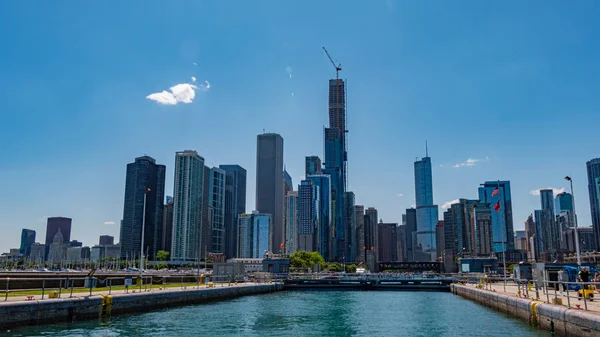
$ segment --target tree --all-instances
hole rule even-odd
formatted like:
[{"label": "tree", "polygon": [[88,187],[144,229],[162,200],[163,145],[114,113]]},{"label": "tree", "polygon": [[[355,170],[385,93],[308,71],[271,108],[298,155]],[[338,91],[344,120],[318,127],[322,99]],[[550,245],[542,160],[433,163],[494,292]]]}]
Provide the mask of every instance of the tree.
[{"label": "tree", "polygon": [[327,270],[329,271],[338,272],[342,270],[341,265],[338,263],[329,263],[327,266]]},{"label": "tree", "polygon": [[159,250],[158,252],[157,250],[156,256],[157,260],[162,261],[167,261],[169,258],[169,252],[164,250]]},{"label": "tree", "polygon": [[346,272],[351,273],[356,273],[357,268],[356,264],[349,264],[351,265],[346,265]]},{"label": "tree", "polygon": [[317,252],[298,251],[290,254],[290,264],[292,268],[305,269],[312,268],[316,264],[323,266],[325,262],[324,258]]}]

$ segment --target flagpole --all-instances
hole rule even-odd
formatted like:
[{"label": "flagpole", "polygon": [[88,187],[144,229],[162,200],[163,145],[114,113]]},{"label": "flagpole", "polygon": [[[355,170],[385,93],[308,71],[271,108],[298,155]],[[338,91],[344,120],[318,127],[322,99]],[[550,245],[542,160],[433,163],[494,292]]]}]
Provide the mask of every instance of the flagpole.
[{"label": "flagpole", "polygon": [[578,269],[581,269],[581,263],[580,252],[579,241],[578,228],[576,214],[575,210],[575,206],[573,190],[573,185],[572,180],[570,176],[567,176],[564,178],[570,182],[571,195],[572,203],[572,213],[574,226],[575,236],[576,251],[577,259]]},{"label": "flagpole", "polygon": [[[506,238],[507,227],[505,222],[504,224],[503,233],[503,276],[504,292],[506,292]],[[500,197],[500,182],[498,179],[498,186],[497,186],[499,193],[499,199]],[[503,209],[501,214],[500,213],[501,218],[505,218],[501,215],[504,213],[504,209]]]}]

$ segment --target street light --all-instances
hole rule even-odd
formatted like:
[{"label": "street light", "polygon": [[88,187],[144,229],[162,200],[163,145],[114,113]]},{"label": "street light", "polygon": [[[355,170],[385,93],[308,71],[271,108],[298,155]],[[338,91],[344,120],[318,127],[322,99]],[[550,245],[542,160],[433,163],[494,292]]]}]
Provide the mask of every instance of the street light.
[{"label": "street light", "polygon": [[564,178],[570,182],[570,186],[572,203],[573,218],[575,235],[576,247],[577,260],[578,268],[581,268],[581,260],[580,253],[579,240],[577,224],[577,218],[575,210],[575,206],[573,188],[573,184],[572,179],[569,175]]}]

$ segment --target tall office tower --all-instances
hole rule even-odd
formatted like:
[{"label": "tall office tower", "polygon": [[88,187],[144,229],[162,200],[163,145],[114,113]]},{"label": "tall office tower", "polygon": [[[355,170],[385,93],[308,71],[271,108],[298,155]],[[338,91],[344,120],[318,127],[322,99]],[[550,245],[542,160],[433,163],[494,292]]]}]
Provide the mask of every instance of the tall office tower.
[{"label": "tall office tower", "polygon": [[364,205],[355,205],[354,208],[356,223],[356,247],[355,254],[356,258],[355,260],[360,263],[365,263],[365,253],[366,249],[365,240],[365,228],[364,209]]},{"label": "tall office tower", "polygon": [[22,229],[21,240],[19,252],[25,257],[29,257],[31,253],[31,247],[35,242],[36,237],[36,233],[34,230],[26,229]]},{"label": "tall office tower", "polygon": [[468,220],[471,228],[471,252],[477,256],[488,256],[492,253],[491,210],[489,204],[479,202],[471,205],[470,208],[470,212]]},{"label": "tall office tower", "polygon": [[291,177],[285,168],[284,167],[283,176],[283,181],[284,193],[284,197],[289,191],[293,191],[293,182]]},{"label": "tall office tower", "polygon": [[210,200],[211,190],[211,171],[208,166],[204,166],[203,169],[202,203],[202,211],[200,225],[200,240],[199,245],[200,255],[200,259],[206,259],[208,252],[212,250],[212,222],[213,218],[212,214],[213,210]]},{"label": "tall office tower", "polygon": [[378,246],[379,248],[378,239],[378,229],[377,225],[378,221],[378,210],[372,207],[370,207],[365,210],[364,222],[365,234],[365,243],[366,247],[365,254],[365,261],[366,257],[367,251],[372,251],[375,257],[375,261],[380,261],[378,255]]},{"label": "tall office tower", "polygon": [[272,214],[271,235],[272,241],[270,245],[273,249],[279,249],[281,243],[283,243],[283,213],[284,191],[282,173],[284,171],[283,164],[283,139],[279,134],[269,133],[257,135],[257,158],[256,181],[256,210],[261,213]]},{"label": "tall office tower", "polygon": [[247,173],[245,169],[238,165],[220,165],[219,167],[226,171],[225,192],[225,219],[224,223],[226,232],[226,236],[225,255],[229,258],[237,257],[238,236],[237,229],[238,220],[239,215],[246,212],[246,183]]},{"label": "tall office tower", "polygon": [[288,212],[288,205],[286,202],[286,197],[289,192],[293,191],[293,182],[291,177],[287,171],[284,166],[283,177],[283,189],[284,187],[283,194],[284,198],[283,207],[283,229],[282,234],[283,238],[279,247],[275,247],[275,253],[284,254],[288,249],[286,243],[290,235],[288,231],[288,227],[286,221],[286,215]]},{"label": "tall office tower", "polygon": [[438,206],[433,204],[433,190],[431,160],[426,153],[426,157],[419,160],[414,163],[415,180],[415,188],[417,220],[417,227],[415,247],[414,257],[417,262],[436,261],[436,250],[435,229],[438,219]]},{"label": "tall office tower", "polygon": [[49,217],[47,220],[46,235],[45,239],[46,259],[47,259],[49,253],[49,249],[53,241],[55,235],[60,231],[64,242],[70,242],[71,227],[72,223],[72,219],[64,217]]},{"label": "tall office tower", "polygon": [[99,245],[102,246],[110,245],[114,245],[114,237],[109,235],[101,235],[99,238]]},{"label": "tall office tower", "polygon": [[560,250],[567,251],[567,242],[565,241],[566,237],[565,238],[565,233],[569,228],[573,228],[574,226],[573,222],[572,213],[568,211],[562,211],[556,218],[557,227],[559,228],[560,238]]},{"label": "tall office tower", "polygon": [[537,258],[541,260],[541,253],[545,252],[549,249],[546,240],[547,240],[546,236],[547,234],[545,230],[542,226],[543,222],[543,214],[542,210],[534,210],[534,218],[536,233],[536,250]]},{"label": "tall office tower", "polygon": [[537,244],[536,225],[532,214],[530,214],[525,222],[526,247],[528,260],[533,260],[537,259],[537,254],[536,256],[537,248]]},{"label": "tall office tower", "polygon": [[[205,198],[203,191],[205,183],[208,184],[205,180],[205,173],[204,158],[199,155],[196,151],[188,150],[176,153],[174,185],[174,194],[172,244],[171,261],[198,261],[201,256],[200,250],[201,230],[204,200]],[[208,172],[210,177],[210,169]]]},{"label": "tall office tower", "polygon": [[226,231],[224,223],[225,213],[225,189],[226,171],[216,167],[210,168],[209,197],[209,204],[212,209],[211,220],[211,245],[212,247],[211,252],[216,253],[225,253],[225,233]]},{"label": "tall office tower", "polygon": [[586,163],[588,182],[588,188],[593,231],[594,235],[594,247],[598,250],[600,247],[600,158],[595,158]]},{"label": "tall office tower", "polygon": [[514,235],[515,245],[515,249],[521,251],[527,251],[527,236],[526,231],[515,231],[515,237]]},{"label": "tall office tower", "polygon": [[160,249],[171,253],[172,236],[173,222],[173,197],[167,195],[166,199],[166,203],[163,207],[163,220],[162,225],[163,227],[161,240]]},{"label": "tall office tower", "polygon": [[305,176],[313,175],[317,175],[322,173],[322,166],[321,159],[317,156],[308,156],[306,157],[305,158]]},{"label": "tall office tower", "polygon": [[[512,240],[514,235],[512,211],[512,205],[510,187],[510,181],[487,181],[479,186],[479,201],[490,204],[492,220],[492,233],[493,251],[497,253],[505,251],[514,251],[514,240]],[[498,194],[493,193],[498,188]],[[498,212],[494,209],[498,205]],[[502,246],[504,241],[505,247]]]},{"label": "tall office tower", "polygon": [[397,223],[377,223],[378,231],[377,229],[378,241],[378,254],[380,262],[395,262],[398,260],[397,247]]},{"label": "tall office tower", "polygon": [[556,222],[554,205],[555,203],[554,197],[552,189],[541,189],[540,192],[541,201],[542,221],[541,227],[544,232],[544,240],[547,246],[548,250],[554,251],[559,250],[560,246],[560,238],[561,234]]},{"label": "tall office tower", "polygon": [[319,186],[311,180],[302,180],[298,188],[297,216],[298,228],[298,244],[297,246],[299,251],[318,251],[320,241],[318,238],[320,234],[318,231],[320,227],[320,199]]},{"label": "tall office tower", "polygon": [[356,254],[355,256],[357,238],[356,237],[356,229],[357,221],[355,215],[354,209],[355,201],[355,194],[351,191],[347,191],[345,194],[345,202],[346,210],[345,215],[346,219],[346,254],[342,258],[342,262],[352,262],[356,261]]},{"label": "tall office tower", "polygon": [[284,215],[285,219],[284,219],[286,230],[285,229],[286,236],[284,244],[284,254],[290,254],[294,253],[297,249],[298,236],[297,235],[297,209],[298,191],[289,191],[286,196],[285,203],[286,207],[285,208],[286,211]]},{"label": "tall office tower", "polygon": [[416,208],[406,209],[406,224],[405,245],[407,262],[415,262],[414,253],[414,245],[416,242],[415,238],[417,229],[417,225]]},{"label": "tall office tower", "polygon": [[239,235],[238,242],[239,242],[238,255],[241,258],[263,258],[268,251],[271,251],[271,240],[270,236],[271,216],[270,214],[265,214],[255,211],[251,214],[242,214],[238,217],[239,227],[238,231]]},{"label": "tall office tower", "polygon": [[406,251],[405,247],[406,239],[406,224],[403,224],[398,226],[397,231],[397,247],[398,261],[401,262],[408,262],[406,258]]},{"label": "tall office tower", "polygon": [[555,205],[554,209],[555,211],[555,215],[560,215],[560,213],[565,212],[572,212],[573,208],[573,201],[572,196],[570,193],[566,192],[562,192],[558,194],[557,194],[555,198]]},{"label": "tall office tower", "polygon": [[[139,258],[141,253],[142,235],[142,227],[144,224],[144,255],[151,259],[156,255],[162,234],[162,221],[166,166],[157,164],[155,160],[148,156],[136,157],[134,162],[127,165],[127,169],[123,215],[120,231],[121,257]],[[144,206],[144,199],[147,200]],[[69,240],[65,236],[65,241]]]},{"label": "tall office tower", "polygon": [[319,226],[316,230],[316,236],[315,241],[316,245],[315,250],[319,252],[325,259],[329,260],[331,256],[330,247],[332,243],[331,227],[332,217],[331,180],[329,175],[320,174],[318,175],[310,175],[306,177],[306,180],[310,181],[318,187],[319,209]]},{"label": "tall office tower", "polygon": [[438,220],[437,224],[436,225],[436,255],[438,259],[438,261],[443,261],[442,258],[444,253],[445,247],[445,225],[444,220]]}]

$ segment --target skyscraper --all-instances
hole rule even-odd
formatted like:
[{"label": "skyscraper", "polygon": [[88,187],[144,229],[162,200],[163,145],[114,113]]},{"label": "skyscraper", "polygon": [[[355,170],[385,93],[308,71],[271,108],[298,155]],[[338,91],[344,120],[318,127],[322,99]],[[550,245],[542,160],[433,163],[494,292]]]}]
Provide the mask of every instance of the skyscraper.
[{"label": "skyscraper", "polygon": [[554,205],[555,204],[554,197],[552,189],[542,189],[540,192],[541,205],[542,217],[541,221],[542,221],[541,227],[544,232],[544,240],[546,244],[548,250],[559,250],[560,246],[560,240],[561,234],[556,221]]},{"label": "skyscraper", "polygon": [[319,237],[320,219],[321,211],[320,213],[319,186],[311,180],[302,180],[300,185],[298,187],[297,219],[298,225],[298,250],[303,251],[318,251],[320,242]]},{"label": "skyscraper", "polygon": [[284,167],[283,176],[284,196],[290,191],[293,191],[293,182],[291,177],[285,168]]},{"label": "skyscraper", "polygon": [[247,173],[245,169],[238,165],[220,165],[219,167],[226,171],[225,192],[225,219],[224,223],[226,232],[226,237],[225,254],[229,259],[237,256],[238,235],[237,231],[238,227],[238,220],[239,215],[246,212],[246,181]]},{"label": "skyscraper", "polygon": [[[487,181],[479,187],[479,201],[490,204],[492,221],[492,235],[493,251],[497,253],[503,252],[503,241],[506,246],[506,251],[514,251],[514,232],[512,212],[512,205],[510,187],[510,181]],[[492,196],[497,188],[499,193]],[[493,208],[497,205],[499,206],[498,211]]]},{"label": "skyscraper", "polygon": [[31,247],[35,242],[36,237],[36,233],[34,230],[26,229],[22,229],[21,240],[19,252],[25,257],[29,257],[31,252]]},{"label": "skyscraper", "polygon": [[199,246],[200,254],[200,258],[206,260],[206,254],[212,250],[212,219],[213,221],[212,212],[213,208],[210,202],[211,188],[211,171],[208,166],[204,166],[203,170],[202,203],[201,210],[202,208],[200,224],[200,248]]},{"label": "skyscraper", "polygon": [[379,262],[394,262],[398,260],[397,245],[397,223],[377,223],[378,231],[378,244],[379,242],[378,250]]},{"label": "skyscraper", "polygon": [[[283,194],[284,198],[283,207],[283,219],[284,217],[282,234],[283,238],[279,247],[275,247],[275,252],[277,253],[284,254],[288,249],[286,244],[291,234],[287,231],[291,228],[287,227],[286,217],[288,213],[288,208],[289,204],[285,201],[287,201],[286,197],[288,193],[293,191],[293,182],[291,177],[284,166],[283,177],[283,187],[284,189]],[[281,245],[283,243],[283,248]]]},{"label": "skyscraper", "polygon": [[332,243],[331,231],[331,227],[330,227],[332,219],[331,209],[332,205],[331,194],[331,181],[329,175],[321,174],[316,175],[310,175],[305,178],[310,181],[315,185],[318,186],[319,210],[319,226],[316,230],[317,237],[315,239],[316,244],[315,251],[318,251],[325,259],[329,259],[330,254],[330,250],[329,248]]},{"label": "skyscraper", "polygon": [[405,238],[406,242],[405,245],[407,253],[407,261],[412,262],[416,261],[414,255],[415,251],[416,239],[417,223],[416,208],[406,209],[406,234]]},{"label": "skyscraper", "polygon": [[542,210],[534,210],[534,218],[536,233],[536,250],[537,258],[540,259],[542,253],[548,250],[549,248],[546,242],[547,238],[546,237],[547,234],[545,230],[542,226],[543,222],[543,214]]},{"label": "skyscraper", "polygon": [[599,191],[600,181],[600,158],[594,158],[586,163],[588,182],[588,190],[589,194],[591,215],[593,231],[594,235],[594,246],[596,249],[600,248],[600,195]]},{"label": "skyscraper", "polygon": [[355,205],[354,208],[356,223],[356,247],[355,254],[357,262],[365,262],[365,252],[366,248],[365,241],[365,228],[364,209],[364,205]]},{"label": "skyscraper", "polygon": [[537,259],[537,242],[536,225],[532,214],[530,214],[525,222],[525,231],[527,240],[526,245],[527,243],[527,256],[529,260],[533,260]]},{"label": "skyscraper", "polygon": [[225,189],[226,171],[216,167],[210,169],[209,205],[212,209],[211,220],[211,245],[212,247],[211,252],[216,253],[225,253],[225,232],[226,232],[224,224],[225,210]]},{"label": "skyscraper", "polygon": [[[148,156],[136,157],[134,162],[127,165],[126,183],[125,190],[123,214],[120,231],[121,257],[139,258],[141,253],[142,231],[143,222],[145,217],[144,230],[144,254],[149,258],[153,258],[159,246],[162,235],[162,221],[166,166],[157,164],[155,160]],[[63,230],[66,242],[68,240]],[[147,203],[144,205],[144,198]]]},{"label": "skyscraper", "polygon": [[239,235],[238,242],[239,242],[238,255],[241,258],[263,258],[267,252],[271,250],[270,244],[271,242],[270,234],[271,216],[270,214],[262,214],[255,211],[251,214],[242,214],[238,217],[239,227],[238,231]]},{"label": "skyscraper", "polygon": [[60,230],[63,242],[70,242],[71,227],[72,223],[72,219],[64,217],[49,217],[47,220],[46,235],[45,239],[46,259],[48,256],[50,247],[53,242],[55,236]]},{"label": "skyscraper", "polygon": [[346,254],[342,258],[343,262],[351,261],[352,262],[356,260],[355,249],[356,251],[356,219],[354,210],[355,200],[355,196],[354,192],[350,191],[345,191],[345,203],[346,211],[345,209],[346,227],[345,229],[346,233]]},{"label": "skyscraper", "polygon": [[101,235],[99,238],[99,245],[102,246],[110,245],[114,245],[114,237],[109,235]]},{"label": "skyscraper", "polygon": [[163,229],[162,233],[160,249],[171,253],[172,238],[173,220],[173,197],[167,195],[166,199],[166,203],[163,207],[163,224],[162,222]]},{"label": "skyscraper", "polygon": [[436,261],[436,248],[435,229],[438,219],[438,206],[433,204],[433,192],[432,175],[431,158],[427,156],[419,160],[414,163],[415,181],[416,210],[417,222],[416,241],[414,247],[415,251],[413,252],[415,261],[421,262]]},{"label": "skyscraper", "polygon": [[[373,207],[370,207],[365,210],[364,222],[365,234],[365,242],[366,248],[365,255],[367,251],[372,251],[375,256],[375,261],[379,261],[378,254],[378,229],[377,225],[378,221],[378,213],[377,209]],[[366,254],[364,258],[366,259]]]},{"label": "skyscraper", "polygon": [[200,237],[202,219],[204,194],[203,190],[205,182],[205,173],[204,158],[199,155],[196,151],[188,150],[176,153],[174,188],[173,234],[172,245],[171,260],[176,261],[197,261],[200,257]]},{"label": "skyscraper", "polygon": [[271,248],[278,248],[283,241],[283,213],[284,191],[282,175],[284,170],[283,165],[283,139],[279,134],[269,133],[257,135],[257,153],[256,186],[256,210],[261,213],[271,214]]},{"label": "skyscraper", "polygon": [[297,209],[298,191],[289,191],[286,196],[285,201],[285,213],[284,217],[286,230],[285,229],[286,236],[286,240],[284,243],[284,254],[290,254],[294,253],[297,249],[297,243],[298,239],[297,232],[298,229],[297,224]]},{"label": "skyscraper", "polygon": [[470,207],[470,217],[469,221],[471,229],[471,251],[474,256],[488,256],[492,253],[491,210],[489,204],[479,202],[477,203],[473,203]]},{"label": "skyscraper", "polygon": [[562,192],[558,194],[557,194],[555,198],[555,205],[554,209],[555,211],[555,215],[559,215],[563,212],[568,211],[568,212],[572,212],[573,201],[572,196],[570,193],[566,192]]},{"label": "skyscraper", "polygon": [[305,159],[305,176],[313,175],[317,175],[322,173],[322,166],[321,159],[317,156],[307,156]]},{"label": "skyscraper", "polygon": [[329,82],[329,99],[328,103],[329,117],[329,128],[325,128],[324,132],[325,148],[325,168],[323,171],[331,176],[332,200],[332,222],[331,226],[334,234],[333,243],[333,260],[342,261],[347,257],[348,251],[348,237],[347,228],[353,226],[349,223],[353,220],[346,218],[348,208],[346,204],[347,162],[346,123],[345,94],[345,82],[340,79],[331,79]]}]

